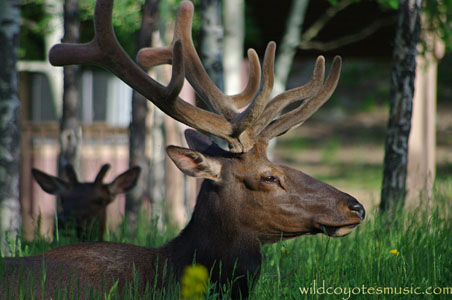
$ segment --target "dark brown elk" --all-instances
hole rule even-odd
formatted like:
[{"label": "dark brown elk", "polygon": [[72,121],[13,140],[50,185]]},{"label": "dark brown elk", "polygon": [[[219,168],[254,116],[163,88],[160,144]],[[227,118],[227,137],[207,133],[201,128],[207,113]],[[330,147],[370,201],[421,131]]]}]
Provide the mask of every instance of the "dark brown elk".
[{"label": "dark brown elk", "polygon": [[[167,148],[168,155],[185,174],[204,179],[191,220],[179,236],[160,248],[152,249],[117,243],[88,243],[62,247],[27,258],[6,259],[5,263],[8,270],[22,265],[35,274],[40,274],[43,263],[47,270],[46,292],[49,298],[59,285],[68,286],[71,282],[70,274],[75,274],[99,291],[103,281],[108,289],[116,281],[119,290],[133,280],[133,270],[138,270],[141,293],[146,284],[166,285],[166,281],[162,274],[163,265],[170,270],[177,280],[184,268],[195,261],[211,270],[212,282],[223,284],[234,279],[232,289],[232,298],[247,297],[253,278],[258,278],[262,257],[261,245],[308,234],[323,233],[334,237],[345,236],[364,220],[364,207],[353,197],[290,167],[274,163],[267,159],[266,150],[269,140],[304,122],[331,96],[338,82],[341,66],[341,58],[334,58],[328,77],[324,82],[325,62],[323,56],[317,59],[311,80],[304,85],[271,98],[275,44],[268,45],[263,62],[262,81],[260,64],[254,49],[248,52],[250,63],[250,77],[247,86],[242,93],[232,96],[224,95],[209,79],[194,48],[191,37],[193,4],[185,0],[179,6],[173,42],[169,47],[142,49],[137,58],[145,68],[161,64],[171,64],[173,73],[168,85],[164,86],[152,79],[126,55],[116,40],[111,26],[113,0],[97,0],[95,15],[95,38],[91,43],[79,45],[57,45],[51,50],[50,61],[55,65],[82,64],[96,64],[112,72],[151,101],[163,111],[177,120],[202,132],[206,132],[225,140],[229,145],[229,150],[223,150],[208,138],[195,131],[187,131],[186,136],[190,149],[173,146]],[[199,95],[214,112],[203,110],[184,101],[178,96],[185,76]],[[279,116],[281,111],[289,104],[297,104],[294,109]],[[17,278],[10,274],[10,282]]]},{"label": "dark brown elk", "polygon": [[112,182],[107,184],[103,183],[104,178],[111,165],[105,163],[101,168],[93,182],[79,182],[77,175],[72,165],[66,165],[65,170],[67,180],[47,174],[37,169],[32,169],[32,175],[44,191],[60,197],[61,209],[58,215],[58,221],[61,228],[65,228],[74,226],[77,233],[77,237],[81,240],[86,240],[95,239],[102,240],[105,232],[107,207],[114,199],[117,194],[126,192],[135,186],[140,173],[140,167],[134,167],[117,176]]}]

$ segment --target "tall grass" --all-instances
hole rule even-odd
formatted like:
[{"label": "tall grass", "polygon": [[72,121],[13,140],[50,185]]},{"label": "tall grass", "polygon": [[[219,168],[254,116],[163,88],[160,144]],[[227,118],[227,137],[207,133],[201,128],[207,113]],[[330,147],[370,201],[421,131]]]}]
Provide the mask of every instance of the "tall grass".
[{"label": "tall grass", "polygon": [[[373,215],[353,233],[346,237],[338,239],[329,238],[325,236],[315,236],[303,237],[290,242],[284,242],[266,247],[265,251],[268,257],[263,266],[263,273],[254,293],[255,299],[271,299],[279,296],[285,299],[432,299],[429,295],[415,295],[415,288],[417,293],[438,292],[436,299],[447,299],[452,296],[452,229],[450,218],[441,215],[438,209],[428,211],[419,211],[408,213],[400,211],[391,218]],[[439,288],[448,288],[440,291]]]},{"label": "tall grass", "polygon": [[[367,219],[351,234],[342,238],[332,238],[322,235],[308,236],[264,246],[265,257],[260,278],[252,290],[251,299],[446,299],[452,298],[452,232],[451,215],[448,211],[449,199],[442,198],[439,192],[435,200],[441,204],[420,208],[414,211],[400,210],[391,217],[379,214],[375,211],[369,213]],[[118,234],[109,234],[107,239],[150,247],[159,246],[174,236],[175,232],[158,230],[156,221],[139,225],[136,234],[131,237],[126,227],[122,227]],[[10,243],[15,256],[25,256],[35,254],[58,246],[78,242],[73,235],[72,239],[60,239],[51,244],[39,239],[31,243],[25,243],[19,239]],[[101,295],[91,295],[90,299],[138,299],[136,288],[132,282],[130,287],[120,293],[113,286],[108,292]],[[177,283],[161,293],[154,287],[149,286],[146,299],[179,299],[179,287]],[[207,299],[220,299],[219,294],[211,293]],[[32,294],[24,294],[22,299],[32,299]],[[439,295],[426,295],[433,292]],[[62,295],[60,299],[68,299]]]}]

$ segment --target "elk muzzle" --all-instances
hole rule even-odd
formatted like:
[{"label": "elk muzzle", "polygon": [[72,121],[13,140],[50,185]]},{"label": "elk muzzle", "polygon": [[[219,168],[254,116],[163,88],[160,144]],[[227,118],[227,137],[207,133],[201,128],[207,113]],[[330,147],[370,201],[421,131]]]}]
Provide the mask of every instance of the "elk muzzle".
[{"label": "elk muzzle", "polygon": [[365,216],[365,209],[362,204],[358,202],[355,198],[347,194],[346,193],[346,197],[340,201],[337,206],[337,213],[340,217],[331,218],[331,217],[322,216],[314,220],[314,227],[320,232],[332,237],[340,237],[344,236],[348,234],[358,225],[364,220]]}]

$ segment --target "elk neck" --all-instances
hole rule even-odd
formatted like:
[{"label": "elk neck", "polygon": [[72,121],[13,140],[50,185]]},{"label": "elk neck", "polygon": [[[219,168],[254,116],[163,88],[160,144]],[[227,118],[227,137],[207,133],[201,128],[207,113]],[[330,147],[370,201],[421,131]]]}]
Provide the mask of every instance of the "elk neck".
[{"label": "elk neck", "polygon": [[[252,233],[239,228],[235,208],[224,204],[224,197],[233,197],[234,190],[229,188],[227,184],[218,185],[214,182],[204,179],[191,220],[181,234],[164,246],[172,263],[181,271],[183,267],[191,264],[195,261],[212,271],[213,280],[224,281],[240,275],[258,274],[262,260],[260,244],[256,236]],[[218,276],[219,264],[221,264],[221,277]]]}]

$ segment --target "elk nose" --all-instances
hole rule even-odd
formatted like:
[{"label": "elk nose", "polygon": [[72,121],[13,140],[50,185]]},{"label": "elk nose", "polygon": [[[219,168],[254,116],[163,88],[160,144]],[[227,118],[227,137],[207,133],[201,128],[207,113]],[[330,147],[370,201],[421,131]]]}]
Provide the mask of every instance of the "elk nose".
[{"label": "elk nose", "polygon": [[363,206],[354,198],[351,197],[348,201],[348,208],[355,214],[363,220],[365,216],[365,210]]}]

